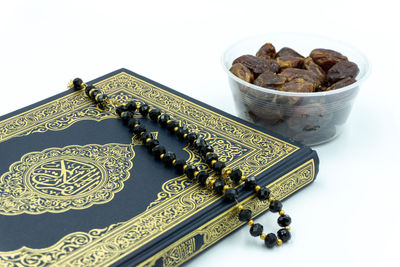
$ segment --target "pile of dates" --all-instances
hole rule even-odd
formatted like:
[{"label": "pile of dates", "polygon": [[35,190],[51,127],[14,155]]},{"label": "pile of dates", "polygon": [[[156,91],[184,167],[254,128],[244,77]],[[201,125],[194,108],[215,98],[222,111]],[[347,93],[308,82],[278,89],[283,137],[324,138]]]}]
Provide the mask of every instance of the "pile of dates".
[{"label": "pile of dates", "polygon": [[245,114],[244,117],[271,130],[285,135],[309,145],[321,143],[332,138],[336,135],[338,127],[342,126],[348,117],[355,92],[351,90],[338,94],[323,95],[319,96],[312,93],[335,90],[354,83],[359,72],[358,66],[341,53],[328,49],[313,49],[307,58],[290,48],[285,47],[276,52],[275,47],[270,43],[266,43],[257,51],[256,56],[250,55],[243,55],[234,60],[230,70],[234,75],[247,82],[258,86],[279,91],[302,93],[310,93],[310,97],[296,96],[289,96],[282,94],[269,93],[261,90],[256,90],[244,85],[239,85],[239,89],[235,96],[235,100],[240,106],[240,113]]}]

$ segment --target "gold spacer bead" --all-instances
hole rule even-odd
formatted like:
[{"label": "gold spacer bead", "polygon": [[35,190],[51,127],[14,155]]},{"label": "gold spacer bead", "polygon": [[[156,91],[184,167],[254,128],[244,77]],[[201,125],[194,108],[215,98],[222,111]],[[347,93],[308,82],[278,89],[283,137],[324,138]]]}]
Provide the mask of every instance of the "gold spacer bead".
[{"label": "gold spacer bead", "polygon": [[243,206],[239,204],[237,207],[239,212],[243,210],[245,208]]},{"label": "gold spacer bead", "polygon": [[180,127],[174,127],[173,131],[174,129],[174,132],[177,132],[179,128]]},{"label": "gold spacer bead", "polygon": [[291,230],[291,227],[289,226],[285,226],[286,231],[287,230]]},{"label": "gold spacer bead", "polygon": [[230,186],[229,185],[225,185],[223,189],[224,192],[230,188]]},{"label": "gold spacer bead", "polygon": [[278,238],[276,242],[277,246],[281,246],[283,242],[282,240]]},{"label": "gold spacer bead", "polygon": [[187,138],[188,134],[185,133],[183,136],[184,139]]},{"label": "gold spacer bead", "polygon": [[194,177],[198,177],[197,176],[199,173],[199,171],[195,171],[194,173]]},{"label": "gold spacer bead", "polygon": [[151,138],[147,138],[145,141],[146,143],[150,141],[151,140],[153,140]]},{"label": "gold spacer bead", "polygon": [[175,158],[172,162],[172,164],[175,164],[176,160]]},{"label": "gold spacer bead", "polygon": [[160,120],[161,115],[158,115],[157,118],[157,120]]},{"label": "gold spacer bead", "polygon": [[171,121],[172,120],[167,120],[166,124],[167,123],[168,125]]},{"label": "gold spacer bead", "polygon": [[87,86],[83,81],[81,84],[82,89],[86,88]]},{"label": "gold spacer bead", "polygon": [[141,106],[140,103],[137,103],[137,109],[138,111]]},{"label": "gold spacer bead", "polygon": [[206,185],[208,189],[209,188],[211,191],[213,188],[213,186],[215,182],[215,179],[212,177],[208,177],[206,181]]},{"label": "gold spacer bead", "polygon": [[154,109],[151,108],[149,108],[148,113],[149,113]]},{"label": "gold spacer bead", "polygon": [[207,152],[206,155],[208,155],[212,152]]},{"label": "gold spacer bead", "polygon": [[266,238],[266,234],[261,234],[260,237],[261,240],[265,240]]},{"label": "gold spacer bead", "polygon": [[253,220],[249,220],[247,224],[250,226],[251,226],[255,223],[254,222]]},{"label": "gold spacer bead", "polygon": [[255,188],[255,191],[258,192],[261,188],[258,184]]},{"label": "gold spacer bead", "polygon": [[71,80],[68,84],[68,89],[73,89],[74,85],[73,86],[73,81]]},{"label": "gold spacer bead", "polygon": [[274,200],[274,198],[273,197],[269,197],[268,200],[268,202],[273,202]]},{"label": "gold spacer bead", "polygon": [[280,210],[279,213],[279,215],[284,215],[285,213],[285,211],[284,210]]},{"label": "gold spacer bead", "polygon": [[160,157],[160,159],[164,159],[163,158],[165,154],[161,154]]},{"label": "gold spacer bead", "polygon": [[212,160],[211,163],[212,168],[213,167],[217,161],[218,160]]},{"label": "gold spacer bead", "polygon": [[184,172],[185,171],[188,165],[185,164],[183,167]]},{"label": "gold spacer bead", "polygon": [[115,105],[118,106],[123,105],[119,103],[113,99],[109,99],[110,102]]},{"label": "gold spacer bead", "polygon": [[246,176],[241,176],[241,181],[244,181],[248,178]]},{"label": "gold spacer bead", "polygon": [[224,178],[228,178],[232,172],[231,168],[227,167],[223,168],[225,169],[222,169],[222,177]]}]

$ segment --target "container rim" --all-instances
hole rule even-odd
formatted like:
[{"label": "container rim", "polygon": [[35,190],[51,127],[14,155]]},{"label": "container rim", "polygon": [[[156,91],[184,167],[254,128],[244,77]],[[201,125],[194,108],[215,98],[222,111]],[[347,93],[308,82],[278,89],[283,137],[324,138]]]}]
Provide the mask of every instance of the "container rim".
[{"label": "container rim", "polygon": [[[224,70],[228,76],[239,83],[243,85],[262,92],[266,93],[282,95],[286,96],[305,97],[318,97],[337,94],[347,91],[359,86],[363,81],[369,77],[371,71],[370,62],[363,52],[351,45],[345,42],[336,40],[322,35],[301,33],[296,33],[289,32],[285,33],[274,33],[258,35],[249,36],[241,39],[235,42],[228,47],[224,52],[221,57],[221,63]],[[241,43],[250,39],[262,38],[264,35],[266,40],[270,36],[278,36],[280,35],[296,35],[300,37],[309,37],[318,38],[333,42],[339,44],[348,48],[355,51],[362,59],[365,63],[362,67],[364,71],[362,74],[360,66],[360,72],[357,76],[356,82],[347,86],[337,89],[329,91],[321,92],[307,92],[303,93],[279,91],[274,89],[270,89],[258,86],[247,82],[239,78],[229,71],[230,66],[228,67],[225,63],[231,64],[226,61],[227,54],[236,46]]]}]

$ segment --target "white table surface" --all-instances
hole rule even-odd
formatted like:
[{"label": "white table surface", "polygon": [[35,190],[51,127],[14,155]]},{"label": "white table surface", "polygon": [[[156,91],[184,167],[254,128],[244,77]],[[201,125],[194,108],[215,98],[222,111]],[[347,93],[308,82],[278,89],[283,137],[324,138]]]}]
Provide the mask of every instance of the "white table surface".
[{"label": "white table surface", "polygon": [[[1,93],[0,115],[2,115],[60,92],[71,78],[77,76],[90,80],[122,67],[127,68],[227,112],[236,114],[226,78],[220,64],[220,55],[231,43],[249,35],[272,32],[303,32],[320,34],[348,42],[361,49],[370,58],[373,73],[362,87],[345,130],[341,136],[332,142],[315,147],[321,160],[319,176],[313,184],[284,202],[284,208],[292,217],[293,238],[287,245],[271,250],[266,249],[260,240],[251,238],[246,226],[189,262],[187,266],[386,266],[400,266],[398,257],[400,230],[399,199],[400,159],[399,155],[400,117],[400,47],[398,26],[400,22],[396,1],[209,1],[170,1],[163,1],[28,1],[1,1],[0,6],[0,71]],[[267,213],[256,220],[266,225],[273,225],[277,217]]]}]

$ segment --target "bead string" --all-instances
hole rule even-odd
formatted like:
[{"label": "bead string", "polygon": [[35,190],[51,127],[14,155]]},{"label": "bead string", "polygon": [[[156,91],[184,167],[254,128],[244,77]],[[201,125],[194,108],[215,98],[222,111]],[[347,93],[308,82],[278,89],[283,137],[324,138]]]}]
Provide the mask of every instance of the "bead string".
[{"label": "bead string", "polygon": [[[181,126],[179,121],[173,120],[168,114],[164,113],[158,108],[151,108],[149,105],[132,100],[124,104],[121,104],[111,99],[94,86],[85,84],[79,77],[70,82],[68,88],[76,90],[84,90],[88,97],[97,103],[98,107],[102,109],[106,108],[110,103],[116,106],[115,111],[122,121],[130,130],[147,148],[150,153],[152,153],[155,159],[163,161],[166,166],[172,167],[180,174],[185,174],[187,178],[197,182],[220,195],[222,195],[227,202],[232,202],[237,201],[238,217],[240,221],[245,222],[250,226],[250,234],[255,237],[259,236],[268,248],[281,245],[286,242],[291,238],[290,229],[291,218],[282,210],[282,203],[271,196],[270,190],[266,187],[262,187],[257,184],[255,176],[245,177],[240,169],[233,170],[227,166],[225,162],[218,160],[218,156],[210,145],[203,138],[192,132],[185,126]],[[158,123],[170,132],[175,134],[181,140],[185,140],[189,144],[190,148],[202,156],[207,164],[219,177],[215,178],[206,171],[198,169],[195,165],[189,164],[183,159],[176,159],[175,153],[170,151],[166,151],[165,147],[150,133],[146,129],[134,115],[137,112],[146,118]],[[230,184],[239,185],[243,184],[245,190],[253,190],[260,201],[269,201],[269,210],[280,215],[277,221],[278,225],[282,227],[277,233],[271,233],[267,234],[263,233],[263,226],[258,223],[254,223],[251,210],[245,209],[238,201],[237,190]]]}]

